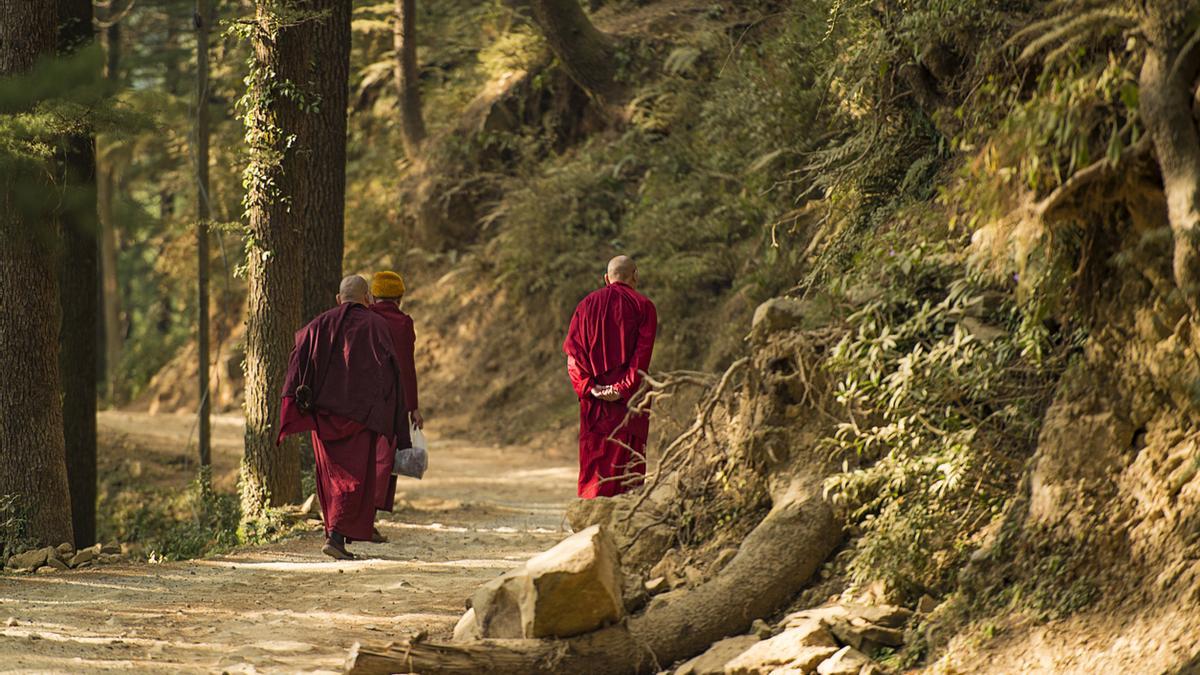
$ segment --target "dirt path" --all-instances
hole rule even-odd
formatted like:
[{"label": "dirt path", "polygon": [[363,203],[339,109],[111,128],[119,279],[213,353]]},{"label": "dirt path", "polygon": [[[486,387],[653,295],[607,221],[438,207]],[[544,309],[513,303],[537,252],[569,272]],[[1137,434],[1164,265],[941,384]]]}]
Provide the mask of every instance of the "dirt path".
[{"label": "dirt path", "polygon": [[[354,641],[385,642],[392,637],[423,630],[447,636],[463,610],[463,601],[476,586],[564,538],[562,511],[574,492],[574,466],[519,448],[487,448],[449,441],[436,442],[425,481],[403,481],[397,497],[404,502],[379,528],[392,539],[387,545],[357,544],[352,548],[371,559],[337,563],[319,553],[321,535],[315,530],[289,541],[208,559],[166,564],[124,564],[49,575],[5,576],[0,580],[0,671],[79,672],[121,671],[164,672],[338,672]],[[182,452],[189,424],[185,418],[105,413],[100,422],[106,436],[140,434],[136,444],[142,448],[159,438],[160,453]],[[215,457],[218,467],[237,444],[219,442]],[[236,437],[236,425],[225,419],[220,432]]]}]

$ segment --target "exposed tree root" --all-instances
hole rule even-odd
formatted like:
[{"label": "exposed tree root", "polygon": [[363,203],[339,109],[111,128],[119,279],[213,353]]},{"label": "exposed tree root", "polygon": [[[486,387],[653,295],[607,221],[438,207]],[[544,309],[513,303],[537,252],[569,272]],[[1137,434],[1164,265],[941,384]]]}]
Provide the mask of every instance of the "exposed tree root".
[{"label": "exposed tree root", "polygon": [[717,576],[697,588],[658,596],[645,612],[621,624],[565,640],[489,640],[466,644],[441,644],[412,639],[377,649],[355,646],[347,666],[349,673],[435,672],[440,673],[523,673],[564,672],[601,675],[656,672],[672,662],[695,655],[720,638],[746,631],[753,620],[779,611],[805,584],[842,540],[842,530],[822,496],[820,471],[802,471],[774,494],[772,510],[743,542],[737,555]]}]

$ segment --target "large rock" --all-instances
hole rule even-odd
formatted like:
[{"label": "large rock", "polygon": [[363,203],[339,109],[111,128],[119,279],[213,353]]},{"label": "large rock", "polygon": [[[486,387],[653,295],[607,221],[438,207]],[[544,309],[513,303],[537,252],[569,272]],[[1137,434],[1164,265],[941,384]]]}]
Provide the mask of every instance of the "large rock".
[{"label": "large rock", "polygon": [[48,558],[57,552],[53,547],[48,547],[17,554],[10,557],[6,564],[8,568],[18,571],[33,571],[45,565]]},{"label": "large rock", "polygon": [[789,629],[774,637],[757,643],[726,664],[725,672],[729,675],[767,675],[778,668],[796,671],[811,671],[820,663],[839,651],[833,637],[818,620],[812,620]]},{"label": "large rock", "polygon": [[803,324],[806,307],[805,303],[797,299],[785,297],[777,297],[764,302],[757,307],[753,315],[751,333],[754,337],[764,337],[772,333],[797,327]]},{"label": "large rock", "polygon": [[727,663],[740,655],[760,641],[756,635],[743,635],[725,639],[715,643],[704,653],[684,663],[675,671],[675,675],[723,675]]},{"label": "large rock", "polygon": [[622,594],[623,580],[616,546],[605,530],[598,526],[592,526],[570,537],[551,549],[530,559],[525,565],[486,584],[474,593],[472,604],[480,635],[486,638],[525,638],[568,637],[588,632],[621,619],[625,612]]}]

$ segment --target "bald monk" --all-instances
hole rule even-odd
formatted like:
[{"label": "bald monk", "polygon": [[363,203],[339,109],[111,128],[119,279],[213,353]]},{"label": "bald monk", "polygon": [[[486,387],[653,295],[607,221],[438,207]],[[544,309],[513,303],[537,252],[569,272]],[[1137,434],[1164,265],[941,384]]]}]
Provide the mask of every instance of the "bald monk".
[{"label": "bald monk", "polygon": [[366,280],[354,274],[341,281],[337,307],[320,315],[297,333],[284,386],[279,441],[286,435],[308,431],[312,433],[317,486],[326,534],[323,553],[341,561],[356,558],[346,547],[351,542],[372,540],[377,487],[376,450],[378,440],[385,437],[389,443],[409,443],[399,365],[386,322],[367,308],[370,298]]},{"label": "bald monk", "polygon": [[[406,415],[404,419],[406,427],[410,420],[413,426],[423,429],[423,419],[418,408],[417,382],[415,370],[415,333],[413,319],[401,310],[406,288],[403,278],[395,272],[385,271],[375,274],[372,280],[371,291],[375,301],[370,307],[371,311],[383,318],[387,324],[400,369],[400,382],[404,396]],[[375,506],[378,511],[392,511],[394,505],[395,487],[395,477],[393,471],[396,446],[383,436],[379,438],[376,456],[376,474],[377,496]],[[387,541],[376,529],[375,540]]]},{"label": "bald monk", "polygon": [[644,451],[649,429],[648,414],[631,414],[627,404],[642,382],[638,371],[648,371],[657,329],[656,305],[635,290],[639,279],[635,262],[627,256],[618,256],[609,261],[604,287],[586,296],[575,309],[563,348],[567,358],[568,374],[580,402],[579,461],[578,496],[586,499],[620,494],[640,485],[645,472]]}]

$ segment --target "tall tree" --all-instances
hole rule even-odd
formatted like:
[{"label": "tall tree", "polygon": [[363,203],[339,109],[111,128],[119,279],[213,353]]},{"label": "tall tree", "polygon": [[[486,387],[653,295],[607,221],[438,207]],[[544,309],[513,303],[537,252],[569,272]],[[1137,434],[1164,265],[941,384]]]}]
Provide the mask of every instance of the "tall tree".
[{"label": "tall tree", "polygon": [[[0,278],[7,282],[0,285],[0,373],[7,374],[0,390],[0,495],[14,496],[31,540],[52,545],[73,540],[69,489],[67,481],[58,356],[58,338],[60,315],[55,248],[56,238],[50,185],[44,180],[44,168],[19,165],[28,160],[0,156]],[[0,0],[0,79],[28,72],[39,59],[56,52],[57,6],[53,1]]]},{"label": "tall tree", "polygon": [[196,81],[196,119],[195,144],[197,195],[197,290],[198,294],[197,319],[199,411],[198,430],[198,445],[202,479],[207,487],[211,460],[210,414],[209,301],[209,112],[208,67],[209,27],[214,15],[209,0],[197,0],[195,10],[197,76]]},{"label": "tall tree", "polygon": [[[63,320],[60,336],[60,372],[62,380],[66,466],[71,499],[74,542],[79,548],[96,542],[97,455],[96,434],[98,301],[99,297],[99,247],[96,200],[94,133],[88,128],[79,128],[64,139],[60,170],[64,199],[60,215],[62,247],[59,275]],[[59,15],[58,48],[60,55],[71,56],[94,41],[92,0],[57,0]],[[88,60],[80,60],[79,67],[92,67]]]},{"label": "tall tree", "polygon": [[[100,253],[101,285],[104,344],[103,363],[104,379],[107,398],[111,401],[117,396],[120,380],[119,375],[124,333],[121,322],[121,288],[117,274],[118,244],[114,198],[116,189],[116,177],[113,163],[109,155],[111,148],[106,147],[99,138],[96,168],[97,197],[100,226]],[[119,79],[120,47],[120,24],[115,19],[104,28],[105,67],[104,76],[111,86],[116,86]]]},{"label": "tall tree", "polygon": [[540,27],[550,47],[572,80],[582,88],[603,101],[613,99],[617,93],[615,54],[615,46],[610,37],[597,29],[592,23],[577,0],[531,0],[530,4],[535,20]]},{"label": "tall tree", "polygon": [[305,85],[305,95],[316,107],[300,118],[297,130],[300,146],[297,160],[303,170],[296,183],[296,196],[304,235],[303,320],[307,321],[336,304],[336,293],[343,274],[347,119],[351,30],[351,3],[338,0],[310,0],[294,3],[297,8],[310,14],[310,18],[300,23],[289,37],[304,51],[303,62],[296,63],[288,78]]},{"label": "tall tree", "polygon": [[345,175],[346,107],[348,96],[350,4],[339,0],[259,0],[250,32],[254,54],[245,102],[251,161],[247,171],[249,307],[247,328],[245,409],[247,419],[242,501],[250,513],[267,498],[272,506],[300,499],[299,452],[292,441],[276,447],[281,389],[294,334],[303,321],[332,306],[342,272]]},{"label": "tall tree", "polygon": [[426,131],[423,119],[417,62],[417,52],[415,0],[396,0],[396,18],[394,26],[394,47],[396,55],[395,77],[399,96],[402,128],[402,135],[406,156],[412,159],[416,157],[426,136]]}]

